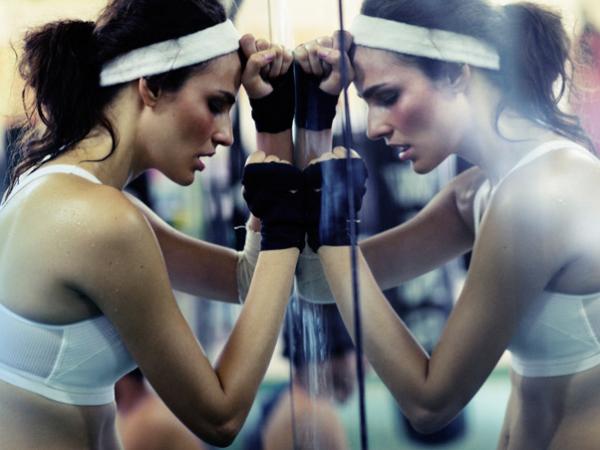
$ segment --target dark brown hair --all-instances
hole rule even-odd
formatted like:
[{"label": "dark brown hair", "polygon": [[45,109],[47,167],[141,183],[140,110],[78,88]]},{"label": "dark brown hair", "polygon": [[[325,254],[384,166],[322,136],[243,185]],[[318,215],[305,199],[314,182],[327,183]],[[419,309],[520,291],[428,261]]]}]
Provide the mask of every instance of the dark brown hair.
[{"label": "dark brown hair", "polygon": [[[134,49],[193,33],[224,21],[226,17],[223,6],[216,0],[111,0],[95,22],[66,20],[50,23],[28,32],[24,41],[24,52],[19,64],[19,71],[25,82],[23,96],[27,117],[23,132],[9,163],[9,190],[13,187],[17,179],[23,172],[65,152],[82,140],[98,125],[107,130],[112,139],[112,149],[104,159],[108,158],[116,148],[118,136],[103,110],[125,84],[100,88],[99,83],[100,70],[103,64],[118,56]],[[205,63],[148,78],[150,88],[176,91],[191,73],[202,67]]]},{"label": "dark brown hair", "polygon": [[[480,69],[499,87],[503,97],[497,111],[496,126],[503,110],[508,107],[565,137],[580,143],[592,150],[593,144],[581,127],[577,117],[561,111],[558,104],[571,82],[566,66],[570,61],[569,55],[570,43],[562,24],[560,15],[532,3],[522,2],[495,8],[484,0],[364,0],[361,11],[364,15],[402,22],[427,28],[447,30],[472,36],[488,43],[498,50],[500,57],[500,71]],[[462,65],[420,57],[410,57],[431,79],[451,78],[460,72]],[[556,81],[560,82],[559,89],[555,91]]]}]

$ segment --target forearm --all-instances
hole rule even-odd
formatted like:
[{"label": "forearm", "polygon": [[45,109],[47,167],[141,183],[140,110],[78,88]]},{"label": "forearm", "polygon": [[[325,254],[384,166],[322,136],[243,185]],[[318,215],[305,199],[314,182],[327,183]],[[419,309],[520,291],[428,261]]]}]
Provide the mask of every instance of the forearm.
[{"label": "forearm", "polygon": [[[360,251],[357,251],[357,265],[359,277],[359,296],[361,307],[363,346],[365,353],[374,369],[392,393],[403,411],[410,418],[418,417],[430,407],[430,399],[433,393],[428,383],[429,357],[394,311],[381,292]],[[350,259],[350,247],[341,247],[323,246],[318,250],[328,281],[348,330],[354,335],[354,321]]]},{"label": "forearm", "polygon": [[277,133],[257,132],[256,136],[257,142],[257,149],[263,151],[267,155],[274,155],[283,160],[291,162],[293,157],[293,152],[292,135],[291,128]]},{"label": "forearm", "polygon": [[232,249],[185,236],[180,236],[177,243],[170,245],[160,244],[166,261],[170,279],[174,289],[199,297],[233,303],[239,303],[237,273],[240,254]]},{"label": "forearm", "polygon": [[237,413],[236,420],[243,421],[251,406],[256,392],[269,364],[280,330],[292,285],[293,275],[299,251],[295,249],[264,251],[260,254],[247,298],[235,327],[216,365],[216,371],[231,409]]},{"label": "forearm", "polygon": [[216,245],[188,236],[172,227],[147,206],[133,196],[128,195],[129,200],[143,213],[153,230],[157,239],[168,270],[170,281],[173,288],[196,296],[235,303],[239,303],[237,280],[238,253],[232,249]]},{"label": "forearm", "polygon": [[302,169],[312,160],[331,150],[332,148],[332,129],[327,129],[319,131],[315,131],[297,127],[295,136],[294,157],[294,162],[296,166]]}]

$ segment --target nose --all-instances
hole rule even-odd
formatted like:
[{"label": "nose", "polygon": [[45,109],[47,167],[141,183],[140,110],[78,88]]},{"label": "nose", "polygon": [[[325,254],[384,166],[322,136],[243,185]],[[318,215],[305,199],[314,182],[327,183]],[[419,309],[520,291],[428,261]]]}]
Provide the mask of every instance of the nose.
[{"label": "nose", "polygon": [[386,112],[381,109],[383,108],[373,107],[369,107],[368,113],[367,130],[367,137],[372,140],[375,140],[391,136],[393,129],[389,124],[386,119]]},{"label": "nose", "polygon": [[234,141],[233,135],[232,122],[229,114],[222,114],[220,118],[217,120],[216,127],[215,131],[213,135],[213,142],[216,147],[216,145],[231,146]]}]

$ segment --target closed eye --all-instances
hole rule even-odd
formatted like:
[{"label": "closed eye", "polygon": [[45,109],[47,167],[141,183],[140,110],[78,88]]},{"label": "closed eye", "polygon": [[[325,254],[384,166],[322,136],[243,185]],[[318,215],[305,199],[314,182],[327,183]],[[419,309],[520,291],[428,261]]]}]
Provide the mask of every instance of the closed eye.
[{"label": "closed eye", "polygon": [[396,103],[400,95],[397,90],[387,90],[381,91],[376,93],[371,99],[374,104],[381,106],[387,107],[391,106]]},{"label": "closed eye", "polygon": [[364,91],[363,96],[364,100],[371,104],[378,106],[388,107],[393,105],[398,99],[400,97],[401,91],[398,87],[392,87],[385,84],[379,84],[370,87]]},{"label": "closed eye", "polygon": [[224,91],[220,91],[218,94],[210,96],[207,101],[209,110],[216,115],[221,114],[228,113],[233,105],[234,105],[236,100],[234,95],[228,92]]},{"label": "closed eye", "polygon": [[231,106],[231,104],[225,102],[221,99],[217,98],[213,98],[208,100],[208,105],[210,112],[216,115],[221,114],[228,112]]}]

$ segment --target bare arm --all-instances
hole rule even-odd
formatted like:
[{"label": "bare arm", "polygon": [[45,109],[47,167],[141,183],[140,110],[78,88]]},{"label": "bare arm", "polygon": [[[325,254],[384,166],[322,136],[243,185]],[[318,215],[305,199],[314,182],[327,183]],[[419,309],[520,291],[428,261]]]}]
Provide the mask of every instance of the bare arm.
[{"label": "bare arm", "polygon": [[[520,317],[534,298],[541,293],[548,282],[565,262],[559,246],[550,245],[544,238],[550,230],[533,227],[532,223],[552,224],[559,222],[547,217],[547,211],[534,210],[536,203],[530,198],[524,199],[522,187],[503,194],[499,191],[482,224],[481,235],[475,247],[470,271],[458,302],[451,315],[438,345],[429,357],[412,336],[406,326],[395,314],[382,294],[365,260],[359,252],[360,293],[363,322],[364,349],[374,368],[395,397],[403,411],[418,430],[429,432],[438,429],[454,417],[474,395],[492,370],[508,344]],[[348,329],[353,330],[352,302],[350,288],[349,247],[322,247],[319,252],[334,295]]]},{"label": "bare arm", "polygon": [[[471,249],[474,237],[466,220],[471,220],[472,210],[473,185],[479,185],[481,178],[480,172],[470,171],[459,175],[440,191],[417,215],[401,225],[368,238],[360,242],[360,247],[372,273],[382,290],[393,287],[436,268]],[[469,195],[466,211],[461,209],[461,197]]]},{"label": "bare arm", "polygon": [[[79,242],[75,248],[92,248],[85,257],[94,264],[82,265],[72,272],[78,274],[72,282],[93,300],[116,327],[128,349],[158,394],[179,419],[199,437],[217,445],[228,445],[239,431],[248,413],[273,351],[287,303],[298,253],[297,249],[261,252],[247,299],[237,323],[217,363],[212,367],[176,305],[161,252],[152,230],[144,218],[121,193],[102,187],[94,200],[95,210],[84,213],[86,235],[95,245]],[[111,205],[101,209],[98,205]]]},{"label": "bare arm", "polygon": [[[246,286],[239,286],[239,266],[244,256],[231,249],[190,237],[174,229],[143,203],[129,195],[131,200],[146,217],[152,227],[157,238],[165,260],[171,282],[174,288],[197,296],[237,303],[239,295]],[[285,52],[283,48],[259,41],[261,48],[257,49],[255,39],[250,35],[245,35],[241,42],[248,54],[249,58],[243,78],[245,85],[252,95],[263,96],[272,90],[271,85],[258,74],[265,63],[262,59],[267,50],[276,53],[272,65],[285,72],[291,63],[291,54]],[[278,133],[257,133],[257,147],[268,155],[273,155],[288,161],[292,161],[292,149],[291,128]],[[247,225],[254,231],[260,231],[260,221],[251,215]],[[270,77],[278,76],[280,73],[269,73]],[[247,267],[250,272],[253,267]],[[253,260],[250,265],[254,265]]]},{"label": "bare arm", "polygon": [[238,303],[238,289],[236,272],[240,255],[235,250],[193,238],[177,230],[168,224],[147,206],[133,196],[127,195],[130,200],[144,215],[154,231],[162,252],[173,288],[196,296]]}]

